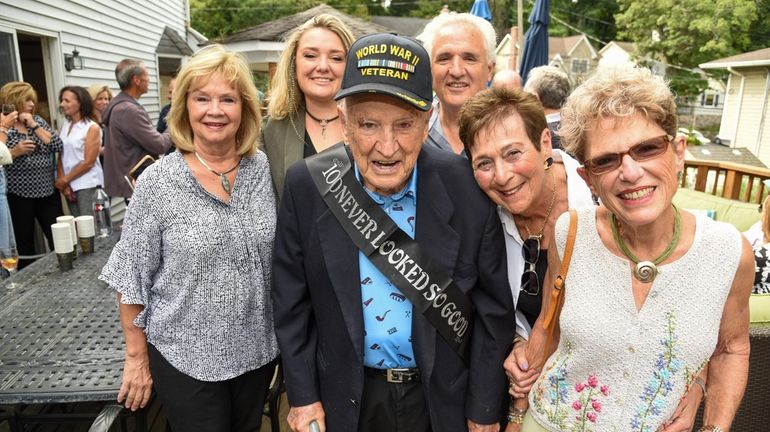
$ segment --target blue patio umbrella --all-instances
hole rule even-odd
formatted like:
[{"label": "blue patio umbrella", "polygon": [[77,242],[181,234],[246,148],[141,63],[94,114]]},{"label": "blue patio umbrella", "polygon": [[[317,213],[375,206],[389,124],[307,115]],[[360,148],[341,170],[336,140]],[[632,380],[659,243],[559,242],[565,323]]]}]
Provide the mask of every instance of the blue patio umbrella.
[{"label": "blue patio umbrella", "polygon": [[471,14],[485,19],[486,20],[492,22],[492,16],[487,0],[475,0],[470,11]]},{"label": "blue patio umbrella", "polygon": [[519,72],[522,79],[526,82],[530,70],[536,67],[548,64],[548,27],[550,20],[549,12],[550,8],[549,0],[536,0],[535,5],[529,17],[528,21],[530,25],[525,35],[524,47]]}]

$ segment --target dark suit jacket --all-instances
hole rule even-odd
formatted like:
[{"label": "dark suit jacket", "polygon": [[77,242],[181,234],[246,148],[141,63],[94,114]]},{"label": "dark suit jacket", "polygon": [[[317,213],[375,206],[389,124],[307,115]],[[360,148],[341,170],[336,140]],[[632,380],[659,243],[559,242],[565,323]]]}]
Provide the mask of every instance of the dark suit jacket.
[{"label": "dark suit jacket", "polygon": [[[305,127],[304,120],[305,112],[301,105],[298,112],[291,116],[279,120],[267,117],[262,132],[262,141],[264,149],[270,163],[271,173],[278,200],[280,201],[284,187],[284,179],[286,170],[293,164],[303,158],[305,141],[304,143]],[[291,125],[292,120],[295,126]]]},{"label": "dark suit jacket", "polygon": [[[511,296],[507,282],[505,249],[501,225],[495,207],[478,188],[466,159],[441,150],[423,147],[418,159],[417,214],[416,240],[437,265],[452,276],[455,282],[476,307],[470,350],[470,368],[466,367],[421,314],[413,314],[413,343],[433,431],[466,431],[466,417],[480,423],[491,424],[500,421],[506,392],[506,382],[502,366],[506,350],[511,344],[515,327]],[[363,316],[357,250],[320,196],[303,161],[288,169],[279,215],[275,245],[273,298],[275,326],[284,365],[287,392],[291,406],[302,406],[321,400],[325,411],[328,430],[335,432],[356,431],[363,390]]]}]

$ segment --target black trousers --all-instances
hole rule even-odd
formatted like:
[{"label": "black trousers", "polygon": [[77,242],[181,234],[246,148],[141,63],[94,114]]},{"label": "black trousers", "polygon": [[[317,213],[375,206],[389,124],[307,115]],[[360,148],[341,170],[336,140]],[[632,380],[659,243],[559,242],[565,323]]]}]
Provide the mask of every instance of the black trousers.
[{"label": "black trousers", "polygon": [[[35,255],[34,231],[36,219],[39,223],[46,238],[50,250],[54,250],[51,225],[56,223],[56,218],[63,215],[60,196],[58,192],[44,198],[25,198],[9,192],[7,196],[19,255]],[[20,260],[19,269],[31,264],[31,260]]]},{"label": "black trousers", "polygon": [[150,368],[155,390],[165,409],[166,415],[173,432],[220,432],[224,431],[243,432],[260,430],[265,397],[277,362],[273,361],[262,367],[226,381],[214,382],[199,381],[184,374],[171,365],[154,346],[148,344]]},{"label": "black trousers", "polygon": [[358,428],[358,432],[431,432],[430,420],[421,383],[417,382],[400,384],[387,382],[384,376],[365,367],[364,378],[364,387]]}]

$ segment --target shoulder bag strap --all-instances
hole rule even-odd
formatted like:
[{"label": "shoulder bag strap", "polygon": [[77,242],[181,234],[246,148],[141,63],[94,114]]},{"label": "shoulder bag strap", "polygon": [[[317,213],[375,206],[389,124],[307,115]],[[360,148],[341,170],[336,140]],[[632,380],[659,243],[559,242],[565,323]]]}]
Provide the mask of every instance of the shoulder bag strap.
[{"label": "shoulder bag strap", "polygon": [[570,217],[569,227],[565,249],[558,276],[556,278],[550,297],[550,302],[544,316],[543,326],[547,333],[548,337],[548,341],[546,346],[549,346],[556,327],[555,323],[560,313],[563,301],[566,279],[570,263],[576,235],[577,221],[577,215],[575,209],[569,209]]}]

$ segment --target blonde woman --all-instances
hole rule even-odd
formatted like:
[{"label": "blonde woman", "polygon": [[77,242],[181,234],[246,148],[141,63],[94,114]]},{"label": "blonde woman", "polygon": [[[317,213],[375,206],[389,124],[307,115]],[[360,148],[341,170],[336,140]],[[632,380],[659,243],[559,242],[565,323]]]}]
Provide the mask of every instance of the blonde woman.
[{"label": "blonde woman", "polygon": [[267,158],[257,147],[260,125],[257,94],[245,58],[216,44],[200,50],[180,70],[168,125],[177,150],[146,169],[139,180],[125,218],[122,235],[100,277],[118,293],[121,321],[127,345],[123,381],[117,400],[134,410],[147,405],[153,385],[166,410],[173,431],[259,431],[263,405],[278,353],[270,305],[272,253],[276,214]]},{"label": "blonde woman", "polygon": [[307,21],[289,36],[272,82],[268,108],[268,117],[263,132],[263,141],[266,153],[270,161],[273,181],[279,199],[282,193],[285,171],[293,163],[323,150],[341,141],[343,137],[343,130],[334,98],[341,86],[348,50],[354,39],[348,27],[337,17],[327,14],[321,14]]},{"label": "blonde woman", "polygon": [[88,87],[88,91],[93,101],[94,112],[93,117],[94,121],[101,124],[102,113],[109,104],[112,99],[113,95],[109,87],[104,84],[94,84]]}]

